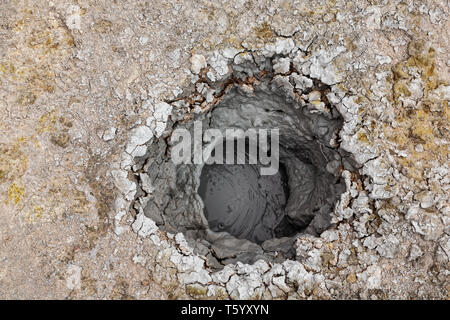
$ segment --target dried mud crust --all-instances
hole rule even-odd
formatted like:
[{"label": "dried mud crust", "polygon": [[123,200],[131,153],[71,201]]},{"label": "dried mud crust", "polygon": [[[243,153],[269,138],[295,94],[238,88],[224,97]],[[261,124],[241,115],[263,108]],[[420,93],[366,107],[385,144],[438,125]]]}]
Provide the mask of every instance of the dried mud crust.
[{"label": "dried mud crust", "polygon": [[[438,1],[379,1],[368,3],[357,1],[217,1],[93,2],[81,0],[69,5],[65,2],[11,1],[0,2],[0,131],[0,240],[0,296],[4,298],[93,298],[97,299],[196,298],[202,299],[253,298],[282,299],[357,298],[386,299],[449,298],[449,290],[448,129],[449,71],[448,5]],[[335,226],[318,237],[300,236],[295,245],[295,258],[279,263],[261,260],[251,264],[231,263],[217,273],[207,266],[207,257],[195,253],[182,234],[171,234],[158,229],[154,222],[130,208],[137,191],[137,178],[132,172],[135,155],[147,151],[146,144],[165,128],[168,110],[163,101],[173,101],[203,76],[216,83],[229,71],[228,66],[247,56],[287,57],[295,49],[307,54],[300,63],[301,74],[335,88],[339,98],[331,102],[344,118],[339,136],[341,148],[352,154],[361,166],[358,172],[341,172],[347,187],[332,215]],[[283,76],[285,62],[278,65]]]}]

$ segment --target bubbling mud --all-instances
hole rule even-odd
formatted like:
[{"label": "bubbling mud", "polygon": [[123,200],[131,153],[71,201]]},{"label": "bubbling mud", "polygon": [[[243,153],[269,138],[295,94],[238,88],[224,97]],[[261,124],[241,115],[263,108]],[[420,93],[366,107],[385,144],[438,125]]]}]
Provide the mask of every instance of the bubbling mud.
[{"label": "bubbling mud", "polygon": [[259,244],[269,239],[277,237],[276,229],[282,221],[288,196],[287,176],[283,166],[275,175],[261,175],[261,164],[205,164],[202,170],[198,192],[204,202],[204,214],[212,231],[217,232],[226,232],[240,239],[246,239]]}]

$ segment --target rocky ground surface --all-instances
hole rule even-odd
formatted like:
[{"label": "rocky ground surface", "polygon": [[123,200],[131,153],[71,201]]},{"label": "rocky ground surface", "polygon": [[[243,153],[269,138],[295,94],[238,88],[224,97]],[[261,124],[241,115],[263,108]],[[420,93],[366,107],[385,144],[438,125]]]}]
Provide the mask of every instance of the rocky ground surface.
[{"label": "rocky ground surface", "polygon": [[[270,1],[266,0],[202,1],[175,0],[169,1],[7,0],[0,4],[0,298],[117,299],[235,298],[300,299],[366,298],[371,299],[449,299],[449,266],[450,247],[449,176],[449,26],[447,1]],[[308,235],[297,239],[295,260],[276,264],[259,261],[252,265],[237,263],[217,272],[210,270],[205,257],[193,253],[182,234],[172,235],[159,230],[152,220],[129,209],[137,188],[132,176],[133,153],[142,152],[142,146],[156,138],[167,117],[168,110],[162,102],[174,99],[205,70],[212,81],[223,78],[234,59],[256,54],[270,57],[277,54],[288,56],[296,52],[307,53],[296,62],[303,73],[332,86],[337,105],[346,120],[340,135],[342,147],[353,154],[362,167],[359,174],[343,171],[347,187],[334,212],[335,227],[316,238]]]}]

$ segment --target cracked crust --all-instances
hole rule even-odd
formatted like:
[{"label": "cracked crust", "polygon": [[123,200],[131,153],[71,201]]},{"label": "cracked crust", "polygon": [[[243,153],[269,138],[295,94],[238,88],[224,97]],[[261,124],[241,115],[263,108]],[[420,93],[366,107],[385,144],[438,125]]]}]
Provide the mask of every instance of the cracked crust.
[{"label": "cracked crust", "polygon": [[[45,5],[31,1],[9,1],[0,3],[0,70],[1,150],[9,150],[0,154],[0,231],[0,296],[4,298],[230,298],[350,298],[393,299],[448,298],[449,235],[448,176],[448,7],[444,2],[428,1],[397,2],[379,1],[370,5],[356,1],[315,2],[303,1],[239,1],[227,2],[157,1],[150,4],[78,1],[73,7],[57,0]],[[134,129],[144,124],[157,102],[174,99],[197,76],[190,71],[192,54],[202,55],[214,71],[205,77],[219,77],[225,71],[223,59],[234,57],[245,60],[247,55],[235,54],[245,50],[266,53],[288,50],[293,45],[308,53],[309,72],[321,77],[322,82],[336,82],[345,123],[341,135],[344,148],[356,155],[363,166],[360,178],[345,175],[348,190],[335,213],[336,228],[323,233],[320,238],[307,237],[297,240],[296,255],[300,261],[273,265],[258,263],[251,266],[239,264],[211,274],[203,267],[205,260],[192,253],[181,237],[154,230],[149,222],[129,211],[126,200],[133,192],[127,175],[118,172],[132,166],[132,158],[122,157]],[[114,139],[103,139],[107,130],[114,131]]]}]

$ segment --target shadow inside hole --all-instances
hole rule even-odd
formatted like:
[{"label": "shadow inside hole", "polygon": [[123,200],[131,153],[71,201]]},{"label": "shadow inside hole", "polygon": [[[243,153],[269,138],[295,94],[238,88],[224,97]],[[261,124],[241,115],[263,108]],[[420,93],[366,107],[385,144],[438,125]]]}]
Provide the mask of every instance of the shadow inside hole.
[{"label": "shadow inside hole", "polygon": [[[220,148],[223,152],[224,161],[228,152],[230,153],[234,164],[205,164],[202,169],[198,193],[203,200],[205,217],[211,230],[217,232],[226,232],[239,239],[246,239],[259,244],[269,239],[275,238],[290,237],[301,231],[301,227],[293,223],[285,214],[285,209],[289,196],[288,176],[284,164],[280,163],[277,173],[273,175],[261,175],[261,169],[262,165],[260,161],[250,164],[249,157],[249,139],[245,139],[245,164],[236,164],[238,157],[238,140],[235,138],[232,150],[227,150],[228,143],[221,143]],[[212,150],[212,156],[216,156],[217,147]],[[269,149],[266,154],[270,156],[271,150]],[[259,146],[256,150],[259,155]]]}]

